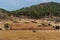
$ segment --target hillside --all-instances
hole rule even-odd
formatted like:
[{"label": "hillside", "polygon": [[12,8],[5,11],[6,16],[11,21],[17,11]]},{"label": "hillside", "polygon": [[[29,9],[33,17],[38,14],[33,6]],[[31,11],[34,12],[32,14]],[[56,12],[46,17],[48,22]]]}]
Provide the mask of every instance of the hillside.
[{"label": "hillside", "polygon": [[2,12],[9,15],[9,16],[13,15],[14,16],[19,17],[23,16],[33,18],[38,18],[36,19],[47,17],[45,16],[50,17],[56,16],[60,17],[60,3],[54,2],[49,2],[45,3],[41,3],[36,5],[31,5],[33,6],[23,8],[18,10],[11,11],[3,10],[5,9],[0,9],[0,12],[2,10]]},{"label": "hillside", "polygon": [[22,15],[27,16],[34,18],[39,18],[47,16],[51,17],[52,16],[60,16],[60,3],[53,2],[49,2],[47,3],[43,3],[36,5],[34,5],[30,7],[23,8],[19,10],[14,11],[18,16]]},{"label": "hillside", "polygon": [[1,8],[0,9],[0,20],[3,19],[4,20],[8,18],[8,14],[7,16],[8,12],[7,11]]}]

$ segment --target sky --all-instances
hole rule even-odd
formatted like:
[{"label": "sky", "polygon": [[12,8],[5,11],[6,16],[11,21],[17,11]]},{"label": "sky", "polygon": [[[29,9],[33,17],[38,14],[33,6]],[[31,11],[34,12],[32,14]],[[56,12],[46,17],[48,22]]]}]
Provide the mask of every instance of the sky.
[{"label": "sky", "polygon": [[0,8],[1,8],[11,11],[19,9],[33,5],[34,5],[45,2],[52,2],[50,1],[56,2],[60,2],[60,0],[0,0]]}]

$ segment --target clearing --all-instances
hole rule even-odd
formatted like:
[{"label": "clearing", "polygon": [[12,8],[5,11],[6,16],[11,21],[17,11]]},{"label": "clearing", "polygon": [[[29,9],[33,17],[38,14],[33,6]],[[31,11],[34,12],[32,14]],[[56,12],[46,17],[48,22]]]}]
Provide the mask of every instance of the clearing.
[{"label": "clearing", "polygon": [[33,30],[17,30],[19,31],[15,30],[17,31],[0,31],[0,40],[60,40],[60,30],[34,30],[37,32],[33,32]]}]

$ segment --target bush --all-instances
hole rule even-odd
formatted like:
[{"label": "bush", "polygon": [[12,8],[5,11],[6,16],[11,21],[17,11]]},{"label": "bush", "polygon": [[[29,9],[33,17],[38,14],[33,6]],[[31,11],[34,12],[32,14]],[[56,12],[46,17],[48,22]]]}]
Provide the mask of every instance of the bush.
[{"label": "bush", "polygon": [[27,24],[30,22],[23,22]]},{"label": "bush", "polygon": [[38,25],[38,27],[42,27],[42,25]]},{"label": "bush", "polygon": [[3,29],[1,28],[0,28],[1,31]]},{"label": "bush", "polygon": [[37,32],[35,30],[32,32]]},{"label": "bush", "polygon": [[33,23],[38,23],[35,21],[30,21]]},{"label": "bush", "polygon": [[48,26],[51,26],[51,24],[48,24]]},{"label": "bush", "polygon": [[44,26],[46,24],[41,24]]},{"label": "bush", "polygon": [[14,23],[20,23],[17,21],[13,20]]},{"label": "bush", "polygon": [[60,26],[56,26],[55,29],[60,29]]},{"label": "bush", "polygon": [[60,22],[60,20],[56,20],[55,22]]},{"label": "bush", "polygon": [[6,30],[10,29],[9,28],[9,24],[4,24],[5,31]]}]

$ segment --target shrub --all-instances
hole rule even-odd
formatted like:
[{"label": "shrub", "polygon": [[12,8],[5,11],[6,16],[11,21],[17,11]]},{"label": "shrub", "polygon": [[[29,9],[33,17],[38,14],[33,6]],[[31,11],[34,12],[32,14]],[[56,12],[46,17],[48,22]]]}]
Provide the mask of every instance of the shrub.
[{"label": "shrub", "polygon": [[48,24],[48,26],[51,26],[51,24]]},{"label": "shrub", "polygon": [[42,27],[42,25],[38,25],[38,27]]},{"label": "shrub", "polygon": [[6,30],[10,29],[9,28],[9,24],[4,24],[5,31]]},{"label": "shrub", "polygon": [[36,32],[34,29],[33,32]]},{"label": "shrub", "polygon": [[27,24],[30,22],[23,22]]},{"label": "shrub", "polygon": [[3,29],[1,28],[0,28],[1,31]]},{"label": "shrub", "polygon": [[38,23],[35,21],[30,21],[33,23]]},{"label": "shrub", "polygon": [[14,23],[20,23],[17,21],[13,20]]},{"label": "shrub", "polygon": [[55,29],[60,29],[60,26],[56,26]]}]

